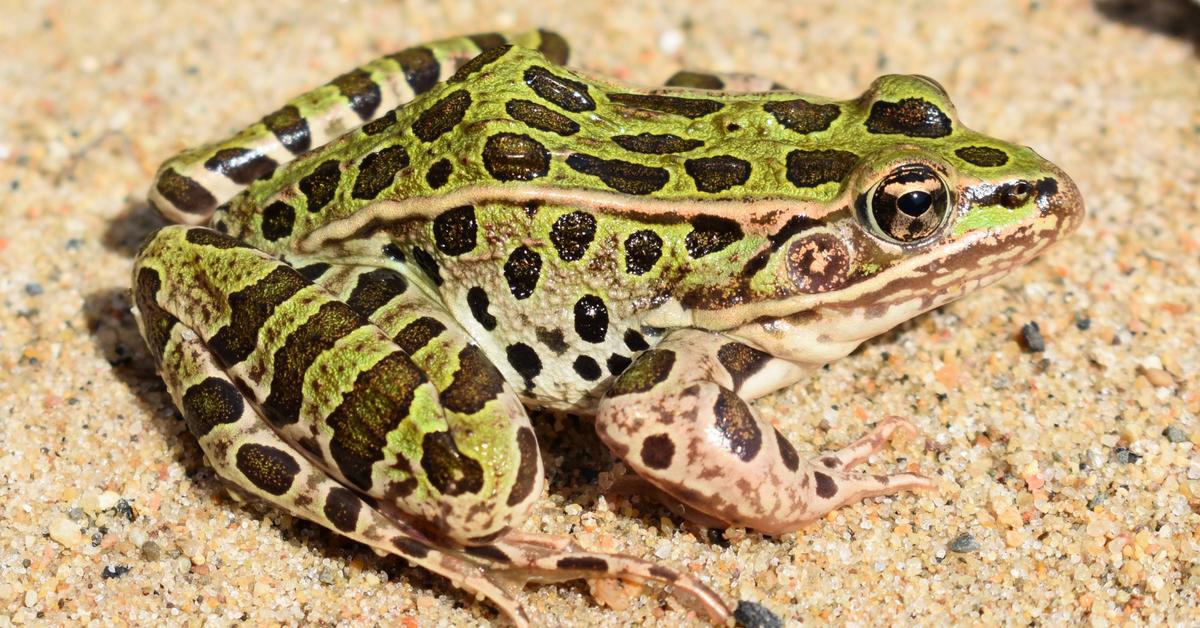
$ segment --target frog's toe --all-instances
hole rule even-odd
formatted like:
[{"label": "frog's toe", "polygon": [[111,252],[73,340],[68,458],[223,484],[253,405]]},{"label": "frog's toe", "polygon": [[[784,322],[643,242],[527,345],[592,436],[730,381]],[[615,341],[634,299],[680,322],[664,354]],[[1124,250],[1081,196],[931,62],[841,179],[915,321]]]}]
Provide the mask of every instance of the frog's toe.
[{"label": "frog's toe", "polygon": [[901,430],[912,436],[919,434],[917,428],[909,421],[897,416],[889,416],[878,424],[868,433],[849,445],[835,452],[821,455],[812,461],[813,467],[834,470],[847,471],[867,459],[872,455],[882,449],[896,431]]},{"label": "frog's toe", "polygon": [[809,504],[810,517],[816,518],[845,505],[850,505],[871,497],[880,496],[915,490],[936,490],[936,483],[930,478],[924,475],[911,473],[877,474],[854,473],[834,470],[820,470],[820,466],[813,466],[812,500]]}]

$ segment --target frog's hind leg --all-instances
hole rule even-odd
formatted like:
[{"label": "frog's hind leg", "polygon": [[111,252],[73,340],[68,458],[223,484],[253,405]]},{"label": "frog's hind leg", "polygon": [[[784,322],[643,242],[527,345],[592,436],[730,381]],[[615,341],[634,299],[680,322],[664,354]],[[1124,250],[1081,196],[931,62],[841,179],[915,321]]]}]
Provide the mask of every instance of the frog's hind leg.
[{"label": "frog's hind leg", "polygon": [[736,92],[762,92],[788,89],[783,85],[763,76],[746,73],[722,73],[697,70],[680,70],[673,75],[664,83],[668,87],[714,90]]},{"label": "frog's hind leg", "polygon": [[847,471],[879,449],[898,428],[914,431],[911,425],[899,419],[887,419],[859,441],[841,450],[804,462],[784,436],[757,416],[741,396],[767,388],[762,375],[772,367],[772,357],[722,335],[683,329],[668,336],[656,347],[644,353],[617,379],[601,401],[595,426],[602,440],[645,480],[699,515],[697,519],[714,520],[771,534],[792,532],[836,508],[867,497],[935,487],[930,479],[916,474],[866,475]]},{"label": "frog's hind leg", "polygon": [[150,201],[168,221],[190,224],[205,224],[216,208],[257,179],[269,178],[277,168],[307,150],[320,146],[360,125],[388,115],[396,107],[406,103],[450,77],[463,63],[491,48],[511,44],[541,50],[553,63],[565,63],[569,50],[564,38],[553,32],[538,30],[509,34],[489,33],[434,41],[375,59],[289,101],[282,107],[226,139],[185,151],[160,165],[149,194]]}]

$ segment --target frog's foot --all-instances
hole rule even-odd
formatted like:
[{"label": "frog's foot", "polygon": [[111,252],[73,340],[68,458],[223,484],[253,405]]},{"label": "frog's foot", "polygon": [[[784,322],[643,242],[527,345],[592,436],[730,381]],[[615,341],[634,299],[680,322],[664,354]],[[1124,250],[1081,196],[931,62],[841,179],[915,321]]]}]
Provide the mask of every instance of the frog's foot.
[{"label": "frog's foot", "polygon": [[690,608],[704,614],[717,625],[724,625],[732,615],[729,609],[717,594],[693,576],[644,560],[625,555],[591,552],[580,549],[567,538],[550,535],[522,533],[513,531],[490,545],[465,548],[464,553],[488,564],[488,572],[495,576],[510,579],[521,585],[527,582],[558,582],[576,579],[620,579],[642,583],[656,582],[669,588],[670,593]]}]

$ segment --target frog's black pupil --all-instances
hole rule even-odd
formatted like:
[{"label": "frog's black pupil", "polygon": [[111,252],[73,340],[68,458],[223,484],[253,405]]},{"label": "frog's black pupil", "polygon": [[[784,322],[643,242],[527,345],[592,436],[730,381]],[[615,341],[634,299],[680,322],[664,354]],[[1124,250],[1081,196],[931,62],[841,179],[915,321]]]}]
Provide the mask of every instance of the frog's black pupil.
[{"label": "frog's black pupil", "polygon": [[925,191],[910,191],[896,200],[897,208],[905,214],[912,217],[917,217],[925,213],[932,206],[932,195]]}]

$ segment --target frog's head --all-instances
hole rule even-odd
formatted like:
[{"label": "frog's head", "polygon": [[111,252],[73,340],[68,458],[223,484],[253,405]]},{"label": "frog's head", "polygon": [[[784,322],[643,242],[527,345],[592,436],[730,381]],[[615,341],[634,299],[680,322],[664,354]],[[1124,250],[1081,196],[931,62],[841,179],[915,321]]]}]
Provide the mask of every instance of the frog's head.
[{"label": "frog's head", "polygon": [[840,187],[821,226],[789,238],[776,280],[789,281],[791,294],[803,295],[791,302],[791,325],[816,329],[833,342],[858,343],[922,312],[932,309],[995,281],[1073,231],[1080,223],[1085,210],[1077,187],[1064,172],[1026,147],[987,137],[962,126],[945,91],[934,80],[919,76],[887,76],[879,78],[859,100],[841,104],[846,118],[838,148],[850,148],[856,159],[839,182]]}]

